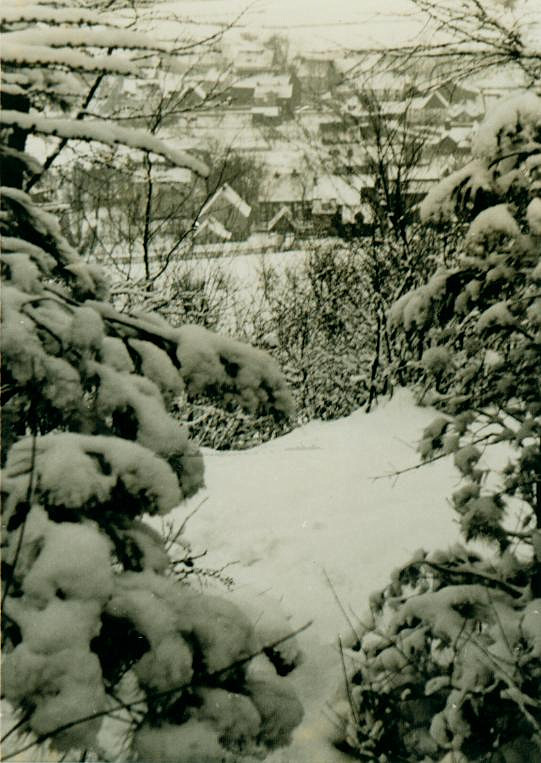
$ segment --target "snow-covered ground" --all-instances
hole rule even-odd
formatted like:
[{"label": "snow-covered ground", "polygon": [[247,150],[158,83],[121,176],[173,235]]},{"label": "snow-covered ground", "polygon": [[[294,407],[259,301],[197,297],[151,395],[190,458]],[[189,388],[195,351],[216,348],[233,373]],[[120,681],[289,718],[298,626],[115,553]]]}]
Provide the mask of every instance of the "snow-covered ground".
[{"label": "snow-covered ground", "polygon": [[368,415],[360,411],[335,422],[313,422],[285,436],[248,451],[234,452],[206,451],[206,489],[172,515],[176,525],[181,525],[188,513],[199,507],[185,530],[195,552],[208,551],[201,563],[216,569],[235,561],[225,572],[235,579],[239,596],[247,595],[253,606],[261,597],[261,614],[272,596],[290,616],[293,628],[314,621],[298,638],[305,659],[290,677],[305,705],[306,719],[296,732],[293,746],[272,756],[273,763],[331,763],[348,760],[325,742],[331,730],[330,709],[325,707],[342,679],[337,640],[339,633],[347,640],[352,632],[336,601],[337,597],[353,621],[363,615],[370,592],[385,585],[393,568],[404,561],[419,547],[446,547],[459,537],[446,499],[456,487],[457,474],[447,459],[409,472],[397,478],[377,478],[418,463],[414,445],[434,414],[432,409],[415,407],[410,393],[403,391]]},{"label": "snow-covered ground", "polygon": [[[190,0],[174,1],[166,0],[156,6],[161,12],[159,16],[153,9],[153,15],[157,20],[156,29],[166,38],[175,35],[174,27],[169,22],[173,12],[182,18],[196,24],[201,35],[215,28],[216,23],[228,24],[239,14],[243,14],[237,23],[238,30],[251,32],[255,30],[268,34],[286,32],[295,49],[322,50],[339,47],[350,48],[381,44],[392,39],[396,44],[417,34],[421,25],[419,14],[410,0],[387,0],[383,4],[377,0],[335,0],[331,3],[326,0],[298,0],[294,3],[283,0],[258,0],[252,3],[241,0]],[[164,23],[159,24],[161,18],[169,19],[166,29]]]},{"label": "snow-covered ground", "polygon": [[[433,419],[434,410],[415,406],[411,394],[403,390],[369,414],[359,411],[335,422],[312,422],[287,435],[248,451],[222,452],[205,449],[206,489],[167,517],[177,529],[194,509],[185,531],[195,553],[208,552],[197,564],[216,569],[228,565],[223,573],[235,579],[233,597],[257,619],[267,620],[272,630],[277,611],[291,616],[288,626],[295,629],[311,621],[311,626],[296,637],[303,656],[300,664],[287,679],[294,686],[305,707],[305,719],[295,733],[292,745],[269,756],[269,763],[347,763],[350,759],[332,747],[332,698],[343,682],[338,637],[351,640],[351,629],[340,608],[345,609],[352,624],[363,615],[371,592],[385,585],[393,568],[407,561],[415,549],[447,547],[459,537],[447,499],[456,487],[457,473],[447,459],[408,472],[397,479],[385,475],[418,464],[415,446],[424,427]],[[36,761],[36,750],[31,750],[16,760]]]}]

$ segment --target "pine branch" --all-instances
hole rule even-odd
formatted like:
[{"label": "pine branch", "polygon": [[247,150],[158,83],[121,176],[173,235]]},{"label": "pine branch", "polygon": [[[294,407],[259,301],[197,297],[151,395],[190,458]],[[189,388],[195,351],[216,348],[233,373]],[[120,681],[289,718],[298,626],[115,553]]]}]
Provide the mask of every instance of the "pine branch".
[{"label": "pine branch", "polygon": [[425,559],[421,561],[413,561],[401,569],[415,568],[424,565],[429,567],[445,575],[453,576],[457,575],[472,578],[476,580],[486,581],[491,586],[499,588],[515,598],[523,596],[525,592],[525,589],[511,584],[495,576],[485,572],[474,570],[470,567],[458,566],[451,567]]},{"label": "pine branch", "polygon": [[[7,754],[5,759],[12,759],[35,746],[41,744],[78,725],[92,720],[105,717],[119,710],[128,710],[134,707],[143,706],[147,704],[149,698],[145,698],[128,702],[119,702],[116,707],[86,715],[73,721],[60,725],[52,731],[44,734],[38,735],[35,740]],[[234,661],[224,668],[208,673],[203,677],[212,681],[232,670],[248,663],[253,659],[263,654],[268,650],[273,650],[280,645],[304,632],[312,625],[312,620],[284,636],[268,644],[247,656]],[[191,686],[193,682],[187,681],[173,688],[153,693],[151,699],[166,699]]]}]

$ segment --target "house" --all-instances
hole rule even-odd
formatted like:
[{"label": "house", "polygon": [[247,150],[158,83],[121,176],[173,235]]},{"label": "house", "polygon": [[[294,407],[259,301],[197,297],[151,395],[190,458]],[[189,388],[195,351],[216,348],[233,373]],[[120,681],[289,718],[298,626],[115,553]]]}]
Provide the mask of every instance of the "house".
[{"label": "house", "polygon": [[197,244],[209,244],[224,243],[232,239],[232,233],[228,230],[217,220],[211,216],[204,219],[199,225],[196,222],[194,238]]},{"label": "house", "polygon": [[237,80],[229,85],[226,92],[226,96],[231,106],[243,108],[250,107],[254,104],[255,90],[257,82],[254,77],[246,77]]},{"label": "house", "polygon": [[333,166],[336,174],[347,175],[357,175],[362,172],[367,168],[367,155],[366,146],[357,140],[350,143],[335,144],[329,152],[332,157]]},{"label": "house", "polygon": [[155,190],[166,192],[177,195],[181,189],[187,189],[192,187],[194,182],[194,178],[193,174],[189,169],[170,165],[158,161],[153,165],[152,178],[152,182]]},{"label": "house", "polygon": [[480,97],[480,92],[478,88],[464,86],[464,85],[457,82],[450,82],[440,86],[437,90],[447,101],[451,106],[462,105],[471,105],[477,103]]},{"label": "house", "polygon": [[319,96],[332,89],[340,82],[341,76],[336,66],[334,54],[327,52],[308,52],[297,55],[294,60],[295,69],[301,86],[302,94],[309,97]]},{"label": "house", "polygon": [[445,126],[445,133],[441,136],[439,141],[435,146],[436,152],[443,155],[451,155],[465,157],[469,155],[470,151],[472,130],[470,126],[453,126],[448,122]]},{"label": "house", "polygon": [[368,234],[371,229],[373,221],[373,214],[369,196],[373,193],[374,182],[372,177],[360,175],[353,175],[346,178],[342,176],[329,174],[318,176],[312,192],[312,207],[313,225],[318,232],[347,238]]},{"label": "house", "polygon": [[[401,172],[400,179],[402,193],[412,208],[422,200],[433,187],[439,183],[445,171],[445,164],[449,165],[449,161],[442,158],[437,158],[429,163],[409,168],[406,173]],[[374,181],[372,180],[371,188],[368,184],[361,194],[362,198],[369,201],[374,192]],[[398,180],[398,169],[391,167],[388,177],[391,184]]]},{"label": "house", "polygon": [[267,126],[280,124],[282,120],[282,114],[279,106],[255,106],[251,109],[252,117],[252,124],[254,125]]},{"label": "house", "polygon": [[470,102],[463,104],[457,104],[451,107],[449,111],[449,118],[453,126],[460,127],[471,127],[474,123],[482,118],[484,114],[484,108],[481,96],[480,97],[475,101]]},{"label": "house", "polygon": [[[152,169],[152,185],[151,210],[152,218],[156,221],[162,221],[161,228],[164,232],[173,232],[191,225],[187,220],[191,215],[193,210],[192,200],[195,180],[193,174],[189,169],[173,166],[163,161],[156,160]],[[130,182],[134,189],[140,188],[140,214],[143,215],[148,192],[148,177],[143,172],[133,171],[130,178]]]},{"label": "house", "polygon": [[281,109],[281,113],[287,117],[292,117],[296,108],[300,102],[300,86],[298,78],[295,74],[278,74],[271,72],[266,72],[256,77],[256,85],[254,93],[254,100],[256,105],[277,106]]},{"label": "house", "polygon": [[312,191],[312,214],[314,218],[329,218],[338,213],[342,222],[352,222],[360,208],[360,191],[350,179],[349,183],[342,175],[324,174],[317,178]]},{"label": "house", "polygon": [[311,191],[314,180],[306,177],[294,169],[290,172],[282,173],[277,171],[268,176],[262,184],[258,200],[257,217],[259,226],[266,230],[268,225],[275,215],[285,207],[290,211],[292,217],[302,226],[309,223],[311,216]]},{"label": "house", "polygon": [[218,224],[228,232],[233,240],[245,240],[249,234],[251,223],[252,209],[228,183],[224,183],[211,197],[202,208],[198,216],[198,221],[201,226],[206,219],[212,218],[212,225]]},{"label": "house", "polygon": [[238,74],[247,75],[251,75],[256,74],[270,70],[273,64],[273,51],[269,49],[256,45],[252,45],[239,48],[235,50],[233,64],[234,71]]},{"label": "house", "polygon": [[267,224],[267,233],[296,234],[302,230],[302,226],[294,217],[290,208],[286,206],[282,206],[274,216]]},{"label": "house", "polygon": [[253,77],[256,86],[254,96],[257,103],[277,103],[279,100],[284,101],[288,101],[292,98],[293,84],[290,74],[278,74],[271,72],[266,72]]},{"label": "house", "polygon": [[204,103],[207,98],[207,91],[201,82],[196,81],[192,83],[188,83],[177,97],[176,100],[178,104],[183,110],[197,107]]},{"label": "house", "polygon": [[341,114],[343,115],[329,116],[324,118],[320,121],[318,130],[321,141],[325,144],[343,144],[358,141],[360,135],[359,130],[359,120],[350,114]]},{"label": "house", "polygon": [[281,114],[291,117],[300,100],[299,86],[297,78],[288,74],[277,74],[273,72],[266,71],[258,74],[253,74],[247,77],[243,77],[230,84],[228,91],[228,95],[231,105],[242,107],[252,107],[256,106],[267,107],[278,107]]},{"label": "house", "polygon": [[426,123],[443,122],[449,113],[450,105],[449,101],[438,91],[435,91],[426,95],[412,98],[407,108],[407,112],[408,120],[417,123]]}]

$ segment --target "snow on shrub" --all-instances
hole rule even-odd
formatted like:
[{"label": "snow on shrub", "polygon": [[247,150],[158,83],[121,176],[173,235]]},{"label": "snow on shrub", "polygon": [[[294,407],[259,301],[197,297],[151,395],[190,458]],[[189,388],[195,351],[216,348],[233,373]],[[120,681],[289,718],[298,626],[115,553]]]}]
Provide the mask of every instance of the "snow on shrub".
[{"label": "snow on shrub", "polygon": [[421,362],[425,368],[435,374],[445,371],[451,362],[451,355],[449,351],[446,347],[434,346],[427,349],[423,354]]},{"label": "snow on shrub", "polygon": [[530,202],[527,208],[527,213],[526,211],[528,225],[530,230],[533,235],[541,236],[541,198],[535,197]]},{"label": "snow on shrub", "polygon": [[[429,390],[440,415],[424,432],[419,448],[424,460],[452,454],[463,483],[451,498],[465,540],[482,542],[473,552],[468,546],[419,555],[393,573],[389,584],[370,598],[370,611],[363,619],[356,650],[349,653],[352,663],[342,715],[341,745],[360,759],[381,760],[455,760],[531,760],[541,756],[541,674],[539,600],[541,593],[541,339],[538,316],[540,254],[538,221],[539,185],[531,167],[538,167],[541,156],[541,100],[533,91],[515,96],[488,114],[473,143],[474,161],[447,178],[426,197],[421,210],[426,221],[453,226],[462,218],[471,223],[457,264],[400,299],[391,310],[389,318],[414,343],[430,345],[422,356],[424,394]],[[491,450],[504,444],[508,462],[503,467],[491,468]]]},{"label": "snow on shrub", "polygon": [[475,240],[487,235],[502,234],[512,237],[516,237],[520,232],[518,225],[506,204],[499,204],[480,212],[470,226],[467,236],[469,240]]},{"label": "snow on shrub", "polygon": [[497,154],[504,157],[503,162],[507,162],[507,154],[509,149],[516,149],[517,145],[528,147],[538,140],[538,126],[541,121],[541,101],[536,93],[531,90],[527,90],[515,94],[498,102],[487,115],[474,136],[472,142],[472,152],[474,156],[489,162],[493,160]]},{"label": "snow on shrub", "polygon": [[[135,130],[54,114],[60,109],[78,108],[89,84],[81,73],[137,72],[137,61],[99,55],[99,50],[113,45],[140,51],[161,48],[82,9],[14,4],[2,8],[7,39],[2,76],[3,95],[11,107],[3,111],[3,156],[7,156],[1,215],[3,303],[2,323],[4,436],[3,441],[3,693],[17,714],[17,725],[6,733],[5,757],[11,758],[40,743],[80,755],[90,749],[99,757],[98,736],[105,716],[123,713],[126,741],[135,760],[222,761],[252,755],[262,758],[268,749],[285,744],[303,715],[300,703],[263,653],[290,638],[286,631],[265,641],[241,608],[223,598],[204,593],[178,578],[162,537],[145,524],[145,514],[165,515],[204,484],[201,453],[168,408],[186,390],[232,401],[257,414],[288,417],[292,400],[276,363],[263,352],[190,325],[174,329],[157,316],[119,314],[107,300],[107,279],[96,265],[86,262],[62,235],[55,216],[43,210],[24,186],[42,168],[24,151],[27,135],[43,133],[89,141],[122,142],[133,148],[156,152],[196,172],[207,172],[201,162]],[[261,660],[267,671],[255,678]],[[128,683],[132,686],[129,701],[123,694]]]}]

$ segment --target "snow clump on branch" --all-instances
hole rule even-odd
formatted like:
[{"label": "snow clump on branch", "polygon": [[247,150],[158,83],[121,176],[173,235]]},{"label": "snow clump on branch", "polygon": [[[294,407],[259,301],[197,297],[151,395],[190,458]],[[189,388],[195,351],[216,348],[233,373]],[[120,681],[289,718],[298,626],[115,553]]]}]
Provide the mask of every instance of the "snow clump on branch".
[{"label": "snow clump on branch", "polygon": [[[264,648],[251,620],[233,602],[201,592],[179,577],[166,540],[145,523],[145,515],[164,515],[203,486],[203,462],[199,450],[169,410],[184,389],[236,401],[252,411],[287,416],[292,404],[281,372],[267,354],[192,326],[175,329],[153,316],[132,316],[116,311],[108,301],[107,277],[97,265],[84,260],[63,235],[56,217],[42,209],[24,187],[42,171],[24,148],[27,135],[53,134],[62,139],[113,142],[156,153],[204,175],[208,169],[196,158],[173,150],[157,138],[104,121],[98,125],[75,116],[58,116],[58,109],[79,108],[74,82],[85,97],[81,69],[106,75],[136,67],[134,62],[97,54],[101,43],[108,48],[115,31],[122,47],[147,51],[161,48],[82,9],[12,3],[2,9],[7,34],[14,32],[3,61],[2,86],[11,106],[3,111],[3,155],[8,158],[0,221],[4,242],[2,257],[3,449],[3,692],[19,716],[7,758],[26,750],[25,737],[65,751],[100,751],[97,738],[105,716],[127,711],[121,694],[126,683],[133,687],[126,736],[134,756],[144,760],[220,761],[250,756],[265,757],[267,750],[287,743],[302,714],[301,704],[267,659],[267,673],[253,678]],[[91,48],[71,26],[79,22],[90,30]]]}]

